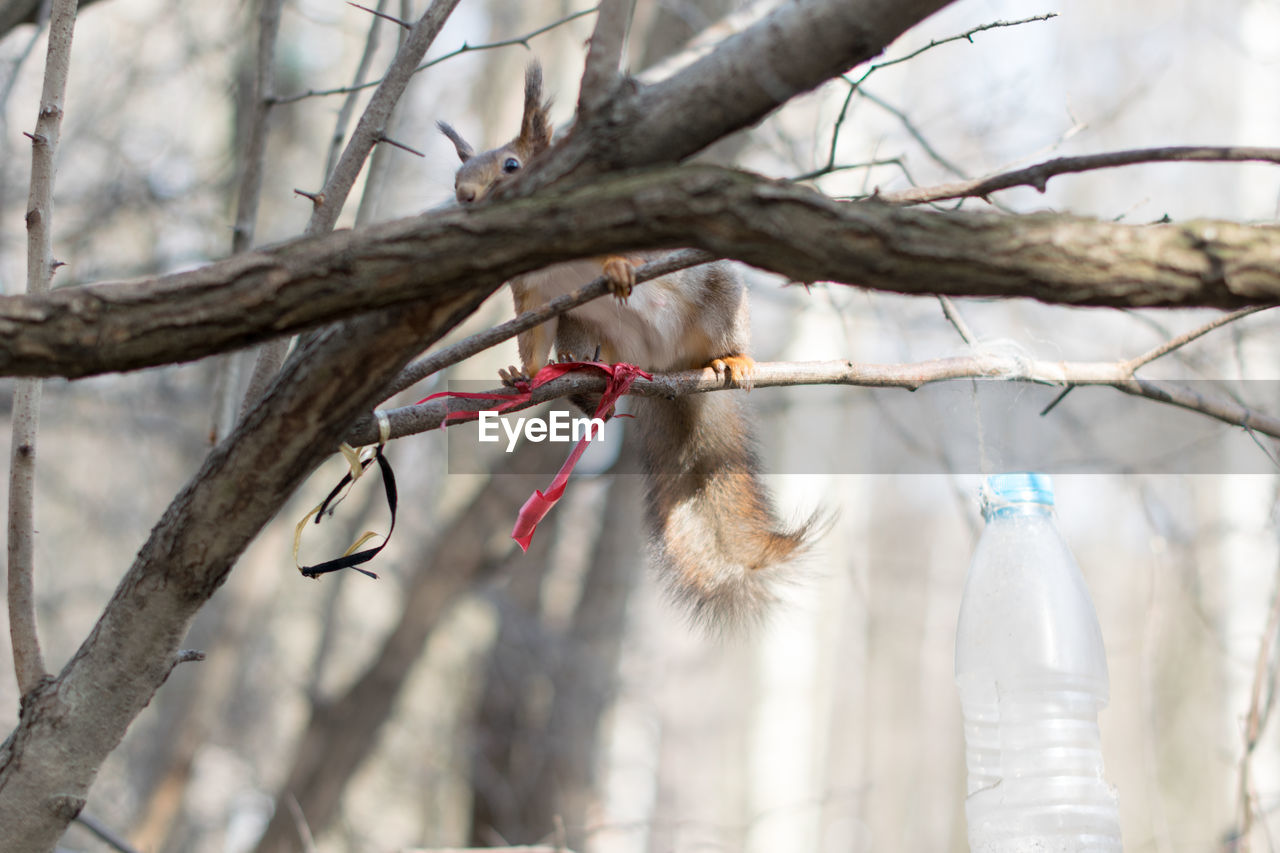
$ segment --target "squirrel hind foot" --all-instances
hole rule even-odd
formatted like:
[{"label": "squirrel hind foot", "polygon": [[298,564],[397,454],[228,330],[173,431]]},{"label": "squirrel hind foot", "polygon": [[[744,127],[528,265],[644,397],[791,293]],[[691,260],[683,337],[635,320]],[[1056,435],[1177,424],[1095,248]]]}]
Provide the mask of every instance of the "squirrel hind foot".
[{"label": "squirrel hind foot", "polygon": [[739,354],[713,359],[709,365],[714,371],[719,380],[728,382],[749,392],[753,388],[756,363],[751,357],[745,354]]}]

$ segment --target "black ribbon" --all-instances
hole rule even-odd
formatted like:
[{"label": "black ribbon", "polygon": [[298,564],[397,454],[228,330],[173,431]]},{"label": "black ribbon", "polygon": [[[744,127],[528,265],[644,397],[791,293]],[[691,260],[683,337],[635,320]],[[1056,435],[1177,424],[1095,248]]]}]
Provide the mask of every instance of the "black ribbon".
[{"label": "black ribbon", "polygon": [[[312,566],[299,567],[303,577],[313,578],[350,567],[375,580],[379,575],[358,566],[373,559],[388,543],[395,526],[397,506],[397,492],[394,473],[379,444],[371,458],[363,460],[361,464],[362,471],[376,460],[381,473],[387,502],[391,517],[390,527],[382,543],[376,547],[358,551]],[[319,524],[322,518],[331,514],[344,490],[354,479],[350,470],[322,502],[316,514],[315,523]]]}]

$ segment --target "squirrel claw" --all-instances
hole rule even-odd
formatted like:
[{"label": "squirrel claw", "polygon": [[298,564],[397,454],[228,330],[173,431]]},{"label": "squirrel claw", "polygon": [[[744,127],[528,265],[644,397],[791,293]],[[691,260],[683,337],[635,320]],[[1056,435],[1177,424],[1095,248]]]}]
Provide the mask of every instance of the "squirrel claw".
[{"label": "squirrel claw", "polygon": [[635,266],[627,259],[620,256],[607,256],[603,262],[603,274],[608,279],[611,291],[616,299],[623,302],[627,301],[636,283]]},{"label": "squirrel claw", "polygon": [[728,382],[749,392],[753,387],[755,363],[751,357],[746,355],[732,355],[715,359],[710,363],[710,367],[714,370],[718,379]]},{"label": "squirrel claw", "polygon": [[518,384],[530,382],[530,378],[525,371],[513,365],[505,369],[499,369],[499,374],[502,384],[506,387],[515,388]]}]

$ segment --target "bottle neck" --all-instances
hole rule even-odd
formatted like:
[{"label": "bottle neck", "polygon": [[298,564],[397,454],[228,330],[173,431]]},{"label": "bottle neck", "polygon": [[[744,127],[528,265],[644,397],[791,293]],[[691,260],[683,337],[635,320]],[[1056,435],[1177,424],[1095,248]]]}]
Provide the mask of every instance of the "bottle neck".
[{"label": "bottle neck", "polygon": [[990,499],[983,508],[984,518],[988,523],[997,518],[1026,517],[1041,517],[1053,519],[1054,515],[1054,508],[1052,504],[1038,503],[1026,501],[998,502],[998,499]]}]

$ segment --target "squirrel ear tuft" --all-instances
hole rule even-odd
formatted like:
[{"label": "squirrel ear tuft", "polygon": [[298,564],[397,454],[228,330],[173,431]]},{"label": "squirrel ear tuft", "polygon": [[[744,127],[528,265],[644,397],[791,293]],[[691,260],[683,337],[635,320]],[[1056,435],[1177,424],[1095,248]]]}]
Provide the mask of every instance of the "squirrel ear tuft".
[{"label": "squirrel ear tuft", "polygon": [[539,153],[550,146],[552,132],[549,120],[550,101],[544,103],[542,97],[542,69],[538,60],[532,60],[526,68],[525,85],[524,111],[519,140],[531,154]]},{"label": "squirrel ear tuft", "polygon": [[456,151],[461,162],[465,163],[474,156],[474,151],[470,144],[466,142],[454,128],[445,122],[438,120],[437,125],[438,129],[454,144]]}]

